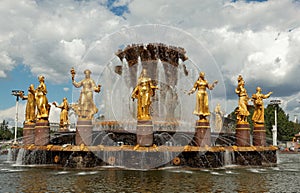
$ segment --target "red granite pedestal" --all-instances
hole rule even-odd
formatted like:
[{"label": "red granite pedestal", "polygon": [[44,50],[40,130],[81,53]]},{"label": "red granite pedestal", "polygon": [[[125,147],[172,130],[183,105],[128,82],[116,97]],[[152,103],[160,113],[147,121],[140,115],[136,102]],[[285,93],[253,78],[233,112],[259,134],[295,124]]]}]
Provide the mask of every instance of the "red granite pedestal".
[{"label": "red granite pedestal", "polygon": [[50,128],[49,121],[47,120],[43,120],[41,121],[37,121],[35,125],[35,133],[34,144],[37,145],[43,146],[44,145],[48,145],[50,141]]},{"label": "red granite pedestal", "polygon": [[235,133],[236,141],[236,146],[250,146],[250,128],[249,123],[237,123],[236,128],[236,135]]},{"label": "red granite pedestal", "polygon": [[92,123],[92,119],[78,119],[77,121],[76,132],[75,141],[76,145],[80,145],[83,144],[87,146],[92,144],[92,130],[93,126]]},{"label": "red granite pedestal", "polygon": [[137,125],[136,134],[137,140],[137,144],[140,146],[152,146],[153,144],[153,125],[152,120],[138,120]]},{"label": "red granite pedestal", "polygon": [[196,121],[195,132],[195,140],[196,146],[201,147],[207,146],[211,146],[211,132],[209,122],[208,120],[198,120]]},{"label": "red granite pedestal", "polygon": [[266,131],[264,125],[265,124],[256,124],[254,125],[253,134],[253,145],[256,146],[266,146]]},{"label": "red granite pedestal", "polygon": [[35,123],[24,123],[23,128],[23,143],[24,145],[35,144]]}]

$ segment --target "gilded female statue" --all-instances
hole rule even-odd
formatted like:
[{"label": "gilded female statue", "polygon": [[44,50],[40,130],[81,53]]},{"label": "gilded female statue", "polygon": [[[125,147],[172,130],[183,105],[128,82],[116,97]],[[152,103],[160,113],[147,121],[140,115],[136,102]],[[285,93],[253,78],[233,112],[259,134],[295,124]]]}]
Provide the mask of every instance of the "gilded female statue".
[{"label": "gilded female statue", "polygon": [[206,117],[210,115],[208,100],[208,94],[206,90],[207,88],[210,90],[212,90],[218,82],[216,79],[212,84],[209,84],[207,80],[205,78],[205,74],[204,72],[200,72],[199,77],[195,83],[194,82],[194,87],[187,93],[188,95],[192,94],[197,90],[196,100],[196,104],[195,109],[193,113],[194,114],[198,116],[200,120],[206,120]]},{"label": "gilded female statue", "polygon": [[155,95],[155,89],[158,89],[158,87],[154,85],[153,84],[151,78],[148,77],[146,69],[143,69],[140,76],[138,80],[138,84],[137,85],[134,89],[131,96],[133,100],[136,99],[138,100],[137,105],[137,119],[140,120],[150,120],[151,118],[150,112],[151,98],[152,97]]},{"label": "gilded female statue", "polygon": [[44,76],[39,76],[38,79],[40,83],[38,87],[36,88],[35,93],[35,97],[37,109],[37,120],[48,120],[50,108],[51,107],[48,103],[48,100],[46,96],[47,92],[46,86],[44,82]]},{"label": "gilded female statue", "polygon": [[70,124],[69,119],[68,113],[69,111],[69,104],[67,100],[67,98],[63,98],[63,103],[62,101],[61,105],[57,105],[55,102],[52,104],[56,106],[54,107],[61,108],[60,119],[60,128],[66,130],[69,124]]},{"label": "gilded female statue", "polygon": [[93,92],[95,92],[99,93],[101,89],[101,85],[96,85],[93,79],[92,80],[90,76],[92,71],[88,70],[84,70],[85,78],[79,82],[75,82],[75,76],[76,72],[75,72],[74,68],[71,69],[72,79],[72,84],[77,88],[83,87],[82,88],[78,102],[79,103],[72,106],[72,107],[80,118],[83,118],[92,119],[94,114],[95,114],[99,111],[98,110],[93,100]]},{"label": "gilded female statue", "polygon": [[259,87],[257,87],[256,90],[257,91],[256,93],[252,95],[252,100],[254,104],[255,108],[254,113],[252,117],[253,122],[257,124],[263,124],[264,122],[264,106],[263,99],[269,98],[272,93],[273,92],[269,92],[269,93],[265,95],[261,93],[262,89]]},{"label": "gilded female statue", "polygon": [[35,121],[36,117],[35,111],[36,107],[35,96],[35,91],[34,86],[35,85],[31,84],[28,89],[28,93],[26,97],[25,95],[24,97],[23,92],[20,92],[20,96],[23,100],[27,100],[26,108],[25,113],[25,123],[33,123]]},{"label": "gilded female statue", "polygon": [[237,118],[238,122],[247,123],[247,118],[250,114],[248,110],[248,102],[249,98],[246,90],[244,86],[245,86],[245,82],[242,76],[240,75],[239,74],[238,80],[238,84],[235,90],[236,93],[239,97],[238,108],[236,112],[237,116]]}]

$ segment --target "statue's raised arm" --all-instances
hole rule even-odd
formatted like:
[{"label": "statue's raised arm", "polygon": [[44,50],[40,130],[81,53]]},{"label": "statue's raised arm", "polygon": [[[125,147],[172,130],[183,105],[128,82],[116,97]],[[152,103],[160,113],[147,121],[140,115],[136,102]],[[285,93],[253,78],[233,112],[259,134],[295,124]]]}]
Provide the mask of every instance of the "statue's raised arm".
[{"label": "statue's raised arm", "polygon": [[187,93],[189,95],[193,93],[197,90],[196,100],[196,104],[195,109],[193,113],[194,114],[198,116],[200,120],[206,120],[206,117],[210,115],[208,100],[208,95],[206,89],[208,89],[212,90],[218,82],[217,80],[210,84],[208,82],[205,78],[205,73],[201,71],[197,80],[194,84],[193,88]]},{"label": "statue's raised arm", "polygon": [[22,99],[23,100],[27,100],[26,108],[25,113],[25,123],[34,123],[36,119],[36,114],[35,112],[36,106],[35,91],[34,86],[35,85],[31,84],[28,89],[28,92],[27,96],[23,95],[23,92],[20,92],[20,96]]},{"label": "statue's raised arm", "polygon": [[70,72],[71,72],[72,78],[72,84],[77,88],[83,87],[82,88],[79,99],[77,104],[72,105],[72,107],[77,115],[81,118],[92,119],[94,114],[95,114],[99,111],[98,110],[94,103],[93,98],[93,92],[95,92],[99,93],[101,90],[101,85],[96,85],[93,79],[91,79],[90,74],[91,76],[91,71],[87,69],[84,71],[85,77],[84,79],[78,82],[75,81],[75,77],[76,73],[73,67]]},{"label": "statue's raised arm", "polygon": [[264,124],[264,106],[263,99],[269,98],[272,93],[273,92],[270,92],[267,94],[266,95],[261,93],[262,91],[263,90],[259,87],[256,88],[256,93],[252,95],[252,100],[254,104],[255,109],[252,118],[253,122],[257,124]]},{"label": "statue's raised arm", "polygon": [[64,131],[67,131],[70,124],[68,112],[69,112],[69,108],[70,108],[69,104],[67,100],[67,98],[63,98],[63,103],[62,101],[61,105],[57,105],[57,103],[53,102],[52,104],[56,107],[61,109],[60,118],[60,129]]}]

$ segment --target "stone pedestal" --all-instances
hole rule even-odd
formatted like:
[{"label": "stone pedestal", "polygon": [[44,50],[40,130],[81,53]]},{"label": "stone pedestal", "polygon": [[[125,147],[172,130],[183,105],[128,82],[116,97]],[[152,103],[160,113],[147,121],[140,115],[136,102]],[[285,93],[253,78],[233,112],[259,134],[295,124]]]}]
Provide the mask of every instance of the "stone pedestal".
[{"label": "stone pedestal", "polygon": [[236,146],[250,146],[250,128],[249,123],[237,123],[236,128],[236,135],[235,133],[236,141]]},{"label": "stone pedestal", "polygon": [[195,140],[196,146],[201,147],[207,146],[211,146],[211,132],[209,122],[208,120],[198,120],[196,121],[195,132]]},{"label": "stone pedestal", "polygon": [[83,144],[87,146],[92,144],[92,128],[93,130],[92,120],[90,119],[78,119],[77,121],[76,132],[75,141],[76,145],[80,145]]},{"label": "stone pedestal", "polygon": [[23,143],[24,145],[35,144],[35,123],[24,123],[23,128]]},{"label": "stone pedestal", "polygon": [[43,146],[44,145],[48,145],[50,141],[50,128],[49,121],[47,120],[43,121],[40,121],[36,122],[35,127],[35,133],[34,144],[37,145]]},{"label": "stone pedestal", "polygon": [[254,125],[253,134],[253,145],[256,146],[266,146],[266,131],[264,125],[265,124],[256,124]]},{"label": "stone pedestal", "polygon": [[136,133],[137,139],[137,144],[140,146],[152,146],[153,144],[153,125],[152,120],[138,120],[137,125]]}]

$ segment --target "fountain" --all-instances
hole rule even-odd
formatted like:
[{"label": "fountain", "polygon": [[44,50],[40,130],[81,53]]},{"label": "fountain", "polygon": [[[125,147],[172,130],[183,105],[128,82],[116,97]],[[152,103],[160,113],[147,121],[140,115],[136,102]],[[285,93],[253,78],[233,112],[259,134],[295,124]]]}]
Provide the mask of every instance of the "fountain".
[{"label": "fountain", "polygon": [[[256,135],[255,146],[250,144],[250,130],[249,125],[245,120],[247,112],[243,114],[241,109],[237,112],[239,118],[235,136],[229,133],[222,133],[220,127],[218,133],[211,132],[209,120],[208,95],[205,90],[206,88],[213,89],[217,82],[210,84],[203,78],[205,73],[201,72],[191,91],[187,91],[184,79],[191,79],[195,77],[188,77],[195,72],[188,71],[185,63],[188,59],[184,48],[166,45],[161,43],[150,43],[148,44],[131,44],[115,53],[119,60],[117,64],[110,63],[101,76],[106,80],[99,86],[90,78],[91,70],[84,70],[85,78],[79,82],[75,81],[75,70],[71,68],[72,82],[75,87],[82,87],[78,103],[71,105],[78,117],[77,121],[76,132],[65,131],[65,125],[62,123],[63,130],[53,136],[50,135],[46,111],[36,121],[28,120],[24,125],[24,137],[31,140],[24,140],[24,145],[16,145],[11,148],[21,155],[16,156],[18,163],[29,164],[53,164],[65,167],[85,168],[112,165],[110,166],[140,169],[150,169],[168,166],[204,168],[213,168],[222,167],[227,164],[246,165],[261,165],[265,164],[274,165],[277,161],[276,154],[277,146],[266,146],[265,135]],[[93,119],[98,110],[93,100],[93,92],[100,92],[102,99],[101,111],[104,112],[102,118]],[[197,89],[197,104],[194,113],[200,118],[196,121],[192,113],[195,102],[187,94],[193,94]],[[239,76],[237,93],[245,92],[243,78]],[[256,132],[261,132],[264,123],[260,123],[260,129],[255,128]],[[48,106],[40,104],[41,108],[47,110]],[[44,77],[39,80],[44,86]],[[36,132],[26,132],[30,129]],[[241,104],[243,99],[239,98]],[[245,106],[238,104],[241,108]]]}]

